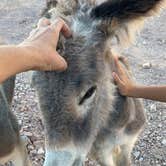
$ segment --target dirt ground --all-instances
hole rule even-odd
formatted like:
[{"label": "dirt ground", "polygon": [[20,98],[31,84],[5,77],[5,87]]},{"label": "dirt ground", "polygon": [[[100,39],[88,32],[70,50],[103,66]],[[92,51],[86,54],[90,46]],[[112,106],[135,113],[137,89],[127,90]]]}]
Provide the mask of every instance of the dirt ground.
[{"label": "dirt ground", "polygon": [[[147,85],[157,85],[166,84],[166,10],[160,16],[152,18],[147,21],[143,30],[137,40],[137,42],[128,49],[122,51],[128,58],[132,67],[135,76],[138,82]],[[14,100],[13,101],[13,110],[17,116],[19,122],[22,127],[21,134],[27,136],[29,141],[27,146],[33,166],[41,166],[44,160],[44,135],[42,122],[40,112],[37,105],[38,102],[36,97],[35,92],[31,86],[30,78],[31,72],[23,73],[18,75],[16,83]],[[140,136],[132,152],[133,166],[166,166],[166,105],[165,103],[150,101],[144,101],[147,118],[147,123],[145,129]],[[0,36],[6,40],[9,44],[16,44],[24,40],[35,26],[39,18],[39,14],[44,5],[44,1],[38,0],[0,0]],[[87,165],[97,165],[90,161],[87,161]]]}]

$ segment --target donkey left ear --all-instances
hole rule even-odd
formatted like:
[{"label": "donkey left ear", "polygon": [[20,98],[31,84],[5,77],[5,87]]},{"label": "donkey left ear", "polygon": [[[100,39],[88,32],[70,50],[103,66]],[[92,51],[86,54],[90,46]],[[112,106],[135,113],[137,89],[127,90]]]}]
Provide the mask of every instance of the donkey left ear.
[{"label": "donkey left ear", "polygon": [[111,22],[111,26],[109,23],[109,34],[113,36],[116,36],[121,43],[123,43],[131,38],[132,39],[135,33],[134,32],[138,30],[138,25],[143,22],[144,18],[149,17],[159,12],[162,8],[166,7],[166,0],[109,0],[94,8],[93,8],[91,12],[91,16],[93,19],[100,20],[105,20]]}]

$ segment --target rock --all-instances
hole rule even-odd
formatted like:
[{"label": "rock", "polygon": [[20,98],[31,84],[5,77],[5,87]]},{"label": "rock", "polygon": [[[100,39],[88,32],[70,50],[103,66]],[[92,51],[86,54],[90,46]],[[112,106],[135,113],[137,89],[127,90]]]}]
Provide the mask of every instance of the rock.
[{"label": "rock", "polygon": [[162,160],[162,156],[159,154],[154,154],[155,158],[160,159],[158,160]]},{"label": "rock", "polygon": [[164,145],[166,145],[166,139],[163,139],[161,143]]},{"label": "rock", "polygon": [[149,62],[144,63],[142,66],[144,69],[150,69],[152,66],[153,65]]},{"label": "rock", "polygon": [[37,153],[35,149],[30,152],[34,155]]},{"label": "rock", "polygon": [[18,120],[18,123],[21,127],[22,123],[22,120],[20,120],[22,119]]},{"label": "rock", "polygon": [[159,39],[159,43],[161,44],[165,44],[166,42],[166,40],[164,39]]},{"label": "rock", "polygon": [[44,154],[44,152],[43,148],[40,148],[37,153],[38,154]]},{"label": "rock", "polygon": [[146,145],[146,143],[145,142],[141,142],[140,145],[141,147],[145,147]]},{"label": "rock", "polygon": [[145,40],[142,42],[144,46],[145,44],[146,46],[147,42]]},{"label": "rock", "polygon": [[140,156],[139,161],[143,161],[144,159],[145,158],[141,157]]},{"label": "rock", "polygon": [[30,145],[28,147],[29,150],[34,150],[34,146]]},{"label": "rock", "polygon": [[152,104],[151,106],[150,104],[150,112],[156,112],[156,104]]},{"label": "rock", "polygon": [[158,127],[161,128],[162,126],[162,124],[159,124]]},{"label": "rock", "polygon": [[138,158],[140,155],[140,151],[137,151],[132,154],[136,157],[134,158]]}]

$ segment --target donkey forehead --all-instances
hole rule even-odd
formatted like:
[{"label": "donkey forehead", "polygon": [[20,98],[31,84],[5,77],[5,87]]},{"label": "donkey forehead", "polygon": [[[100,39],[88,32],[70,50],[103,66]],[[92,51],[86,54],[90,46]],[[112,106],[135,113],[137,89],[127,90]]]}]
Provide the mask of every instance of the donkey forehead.
[{"label": "donkey forehead", "polygon": [[87,45],[85,40],[87,40],[79,37],[74,39],[73,38],[66,41],[64,43],[63,57],[65,58],[68,64],[68,66],[67,70],[63,72],[55,73],[55,78],[52,79],[56,80],[57,86],[62,85],[64,90],[67,88],[68,89],[77,88],[79,89],[87,85],[95,84],[101,74],[103,68],[102,53],[102,47],[93,45]]}]

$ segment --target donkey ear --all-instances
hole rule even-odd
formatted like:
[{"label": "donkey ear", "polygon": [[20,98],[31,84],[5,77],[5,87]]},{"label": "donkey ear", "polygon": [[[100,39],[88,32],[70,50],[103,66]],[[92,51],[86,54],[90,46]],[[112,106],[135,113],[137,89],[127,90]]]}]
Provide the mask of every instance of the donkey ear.
[{"label": "donkey ear", "polygon": [[52,14],[56,16],[54,17],[63,17],[61,16],[65,15],[63,16],[70,15],[75,11],[78,4],[78,0],[46,0],[46,6],[42,12],[42,14],[41,15],[49,18],[53,15]]},{"label": "donkey ear", "polygon": [[123,38],[126,41],[127,38],[132,40],[133,37],[135,33],[134,32],[138,30],[138,25],[143,22],[144,18],[147,17],[151,16],[158,12],[163,8],[166,7],[166,0],[109,0],[94,8],[93,8],[91,12],[91,16],[93,19],[110,21],[111,23],[111,27],[109,23],[109,26],[110,34],[116,36],[120,42],[124,42]]},{"label": "donkey ear", "polygon": [[57,3],[57,0],[46,0],[46,7],[42,10],[41,15],[42,16],[46,16],[44,17],[50,18],[50,16],[48,12],[51,8],[56,7]]}]

